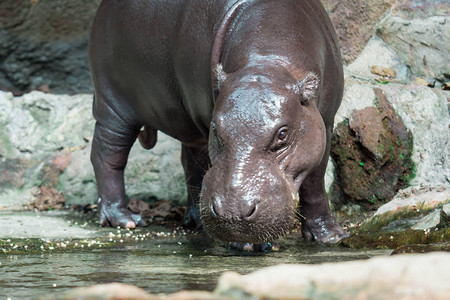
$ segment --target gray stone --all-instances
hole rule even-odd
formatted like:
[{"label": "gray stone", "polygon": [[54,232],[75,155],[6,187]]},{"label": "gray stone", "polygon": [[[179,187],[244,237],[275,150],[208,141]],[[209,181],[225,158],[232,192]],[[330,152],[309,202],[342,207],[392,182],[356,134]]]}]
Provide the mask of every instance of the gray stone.
[{"label": "gray stone", "polygon": [[437,89],[432,89],[424,86],[406,85],[408,86],[396,85],[381,85],[380,87],[384,92],[388,100],[393,106],[402,119],[407,128],[412,132],[414,139],[414,145],[413,160],[416,166],[416,175],[409,184],[417,186],[423,185],[430,186],[448,186],[450,181],[450,151],[448,151],[448,145],[450,145],[450,117],[447,106],[447,100],[450,96],[450,92]]},{"label": "gray stone", "polygon": [[418,189],[415,187],[410,187],[400,191],[392,201],[383,205],[375,212],[374,217],[380,215],[390,212],[400,212],[401,210],[417,208],[428,209],[436,208],[435,207],[440,204],[444,204],[450,200],[450,188],[424,188]]},{"label": "gray stone", "polygon": [[[8,159],[22,157],[28,157],[32,154],[54,152],[60,149],[74,147],[86,144],[85,138],[87,137],[93,126],[93,118],[83,118],[91,113],[92,99],[92,95],[79,95],[75,96],[44,94],[45,93],[35,91],[20,97],[12,97],[11,93],[0,92],[0,104],[5,106],[0,113],[0,123],[6,124],[3,132],[8,136],[9,143],[15,149],[2,155]],[[27,153],[30,155],[23,155]]]},{"label": "gray stone", "polygon": [[450,42],[450,16],[434,16],[426,18],[406,19],[396,16],[390,16],[382,21],[377,31],[377,35],[383,39],[389,46],[410,69],[414,75],[429,78],[445,79],[445,74],[450,74]]},{"label": "gray stone", "polygon": [[450,203],[446,204],[445,204],[442,209],[443,213],[445,214],[448,219],[450,219]]},{"label": "gray stone", "polygon": [[416,230],[429,230],[438,227],[441,223],[441,209],[437,209],[432,212],[419,220],[415,225],[411,227],[411,229]]},{"label": "gray stone", "polygon": [[223,274],[214,293],[218,295],[238,298],[250,295],[259,299],[445,299],[450,293],[450,271],[448,267],[450,263],[450,253],[433,253],[432,254],[408,255],[399,255],[387,257],[378,257],[362,261],[355,261],[344,263],[328,263],[317,265],[279,265],[262,269],[243,276],[233,272],[227,272]]},{"label": "gray stone", "polygon": [[[76,204],[96,203],[97,197],[95,178],[90,161],[90,150],[95,121],[92,115],[92,95],[79,95],[73,96],[46,94],[35,91],[16,98],[10,93],[0,92],[0,124],[5,124],[0,129],[0,140],[4,142],[0,150],[0,171],[12,164],[13,168],[9,167],[7,171],[11,172],[11,176],[0,176],[0,206],[17,207],[30,200],[29,190],[35,185],[48,184],[49,181],[57,185],[57,189],[67,197],[67,205]],[[187,197],[183,171],[180,163],[181,153],[180,143],[159,132],[157,146],[149,151],[144,149],[137,143],[132,149],[126,172],[126,186],[129,197],[136,195],[146,198],[154,198],[170,200],[176,202],[184,202]],[[22,191],[13,191],[9,187],[20,187]],[[17,177],[20,182],[10,182]],[[2,179],[9,181],[2,185]]]},{"label": "gray stone", "polygon": [[379,66],[392,69],[396,71],[396,77],[387,79],[391,81],[403,83],[411,83],[411,76],[409,68],[400,60],[395,52],[382,40],[378,37],[374,35],[368,42],[364,49],[359,55],[347,68],[347,74],[350,76],[364,79],[368,81],[381,80],[385,80],[380,75],[373,74],[371,70],[372,66]]},{"label": "gray stone", "polygon": [[81,6],[77,0],[50,0],[28,1],[4,0],[0,2],[0,42],[2,46],[0,50],[0,88],[13,91],[18,94],[35,89],[49,89],[53,92],[69,93],[92,92],[92,87],[88,63],[88,53],[87,49],[89,29],[100,0],[85,1]]},{"label": "gray stone", "polygon": [[45,240],[66,239],[78,238],[80,239],[104,236],[103,230],[92,230],[83,228],[82,224],[78,224],[81,226],[73,226],[67,219],[68,212],[64,211],[60,211],[38,212],[40,211],[22,212],[0,211],[0,228],[2,228],[0,235],[1,239],[16,238],[24,239],[27,238],[37,238]]},{"label": "gray stone", "polygon": [[434,16],[441,16],[450,15],[450,7],[448,4],[448,0],[397,0],[391,11],[392,15],[399,16],[406,19],[423,18]]}]

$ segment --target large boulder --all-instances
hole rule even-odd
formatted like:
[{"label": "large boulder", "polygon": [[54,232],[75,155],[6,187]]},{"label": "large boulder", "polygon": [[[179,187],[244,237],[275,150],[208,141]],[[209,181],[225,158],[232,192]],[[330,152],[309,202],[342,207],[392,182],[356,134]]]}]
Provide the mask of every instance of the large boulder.
[{"label": "large boulder", "polygon": [[342,204],[351,200],[363,204],[385,202],[393,198],[396,191],[408,184],[410,179],[414,174],[414,165],[411,159],[413,140],[411,132],[406,128],[401,119],[387,100],[383,92],[376,87],[374,91],[376,96],[375,107],[370,106],[360,110],[354,110],[349,119],[338,124],[334,132],[331,147],[331,155],[337,167],[335,181],[333,186],[332,199],[335,204]]},{"label": "large boulder", "polygon": [[450,272],[446,264],[450,264],[450,253],[435,253],[424,255],[405,255],[390,257],[377,257],[367,260],[342,263],[329,263],[317,265],[279,265],[262,269],[246,275],[241,275],[231,272],[223,274],[214,293],[221,296],[237,299],[248,299],[250,294],[253,298],[264,299],[445,299],[450,292],[450,287],[448,283],[450,279]]},{"label": "large boulder", "polygon": [[92,92],[92,87],[87,56],[88,33],[98,5],[100,0],[85,1],[69,0],[2,0],[0,4],[0,63],[0,89],[11,90],[18,94],[31,90],[38,89],[60,93],[69,93]]},{"label": "large boulder", "polygon": [[[90,161],[91,140],[95,122],[92,115],[92,95],[82,95],[72,96],[47,94],[35,91],[16,98],[10,93],[0,92],[0,139],[2,146],[0,150],[0,205],[16,207],[25,202],[30,202],[32,198],[30,192],[35,186],[55,188],[67,198],[69,204],[82,204],[93,203],[97,200],[95,178]],[[129,196],[138,196],[145,199],[154,198],[171,200],[177,202],[186,200],[184,177],[180,161],[181,148],[179,143],[163,134],[159,134],[159,141],[156,147],[149,152],[136,144],[132,149],[126,173],[126,186]]]},{"label": "large boulder", "polygon": [[[397,190],[407,184],[415,186],[446,186],[450,180],[450,154],[447,149],[450,142],[450,135],[448,131],[450,124],[450,118],[447,106],[447,100],[450,96],[449,92],[418,85],[382,84],[363,83],[351,78],[347,78],[343,102],[335,118],[334,146],[332,150],[335,165],[334,169],[337,174],[334,187],[336,192],[331,192],[334,203],[340,205],[347,202],[356,202],[364,200],[369,203],[373,200],[390,200]],[[380,112],[380,103],[385,103],[384,108],[392,106],[393,110],[390,118]],[[410,150],[403,152],[411,141],[408,132],[412,133],[412,153],[410,162],[407,156]],[[386,177],[380,176],[371,167],[377,165],[382,170],[390,174]],[[398,136],[397,140],[387,139],[385,134],[390,130]],[[372,181],[358,180],[360,175],[368,178],[372,174],[377,174]],[[389,164],[384,164],[391,159],[396,160],[398,164],[392,170]],[[379,195],[388,196],[379,198],[375,192],[377,186],[381,189]],[[405,167],[409,169],[409,173],[402,173]],[[391,171],[401,172],[393,177]],[[352,140],[352,144],[348,144],[348,137]],[[385,183],[376,182],[377,178]],[[390,192],[386,192],[386,188],[391,188]],[[396,124],[401,124],[402,131]],[[398,149],[392,148],[397,143]],[[372,163],[367,164],[371,159]]]},{"label": "large boulder", "polygon": [[429,78],[435,78],[441,81],[448,80],[450,75],[450,42],[450,16],[435,16],[424,18],[407,19],[393,15],[382,21],[377,31],[377,35],[383,39],[398,55],[401,60],[408,66],[414,75]]}]

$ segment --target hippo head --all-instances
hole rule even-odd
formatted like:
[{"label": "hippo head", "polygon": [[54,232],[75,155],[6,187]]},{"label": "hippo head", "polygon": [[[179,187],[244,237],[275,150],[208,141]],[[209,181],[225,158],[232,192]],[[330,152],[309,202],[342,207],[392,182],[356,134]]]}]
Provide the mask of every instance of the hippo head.
[{"label": "hippo head", "polygon": [[312,73],[308,73],[294,76],[287,69],[251,67],[228,75],[221,73],[220,86],[211,122],[209,141],[209,150],[212,166],[204,176],[200,202],[200,209],[202,221],[205,228],[211,235],[226,241],[257,243],[262,243],[275,240],[291,229],[296,219],[299,188],[306,175],[320,163],[325,150],[326,137],[324,124],[316,105],[320,87],[318,76]]}]

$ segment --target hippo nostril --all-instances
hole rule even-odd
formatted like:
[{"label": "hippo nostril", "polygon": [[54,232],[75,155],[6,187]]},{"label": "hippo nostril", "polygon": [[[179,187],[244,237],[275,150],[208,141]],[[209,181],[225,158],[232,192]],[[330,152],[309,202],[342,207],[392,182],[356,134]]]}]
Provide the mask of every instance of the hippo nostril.
[{"label": "hippo nostril", "polygon": [[247,218],[247,220],[252,218],[252,215],[253,217],[256,213],[257,209],[257,204],[256,204],[252,206],[249,211],[245,217],[246,220]]}]

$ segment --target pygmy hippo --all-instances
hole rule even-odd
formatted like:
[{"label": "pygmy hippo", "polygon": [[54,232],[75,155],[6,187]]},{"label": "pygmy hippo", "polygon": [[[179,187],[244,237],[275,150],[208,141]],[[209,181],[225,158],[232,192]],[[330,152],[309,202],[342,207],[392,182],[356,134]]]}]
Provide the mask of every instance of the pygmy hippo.
[{"label": "pygmy hippo", "polygon": [[145,220],[127,210],[125,202],[124,171],[130,149],[137,138],[145,148],[150,149],[156,144],[158,129],[182,142],[182,160],[188,188],[188,198],[185,224],[196,227],[203,226],[210,235],[227,241],[255,243],[264,243],[278,238],[290,230],[299,215],[305,239],[329,243],[340,241],[346,234],[332,216],[324,187],[324,175],[329,153],[334,116],[340,104],[343,91],[343,76],[340,53],[335,32],[326,12],[318,0],[102,0],[93,25],[90,43],[90,63],[95,91],[93,112],[96,122],[91,155],[98,186],[100,224],[132,228],[145,225]]}]

